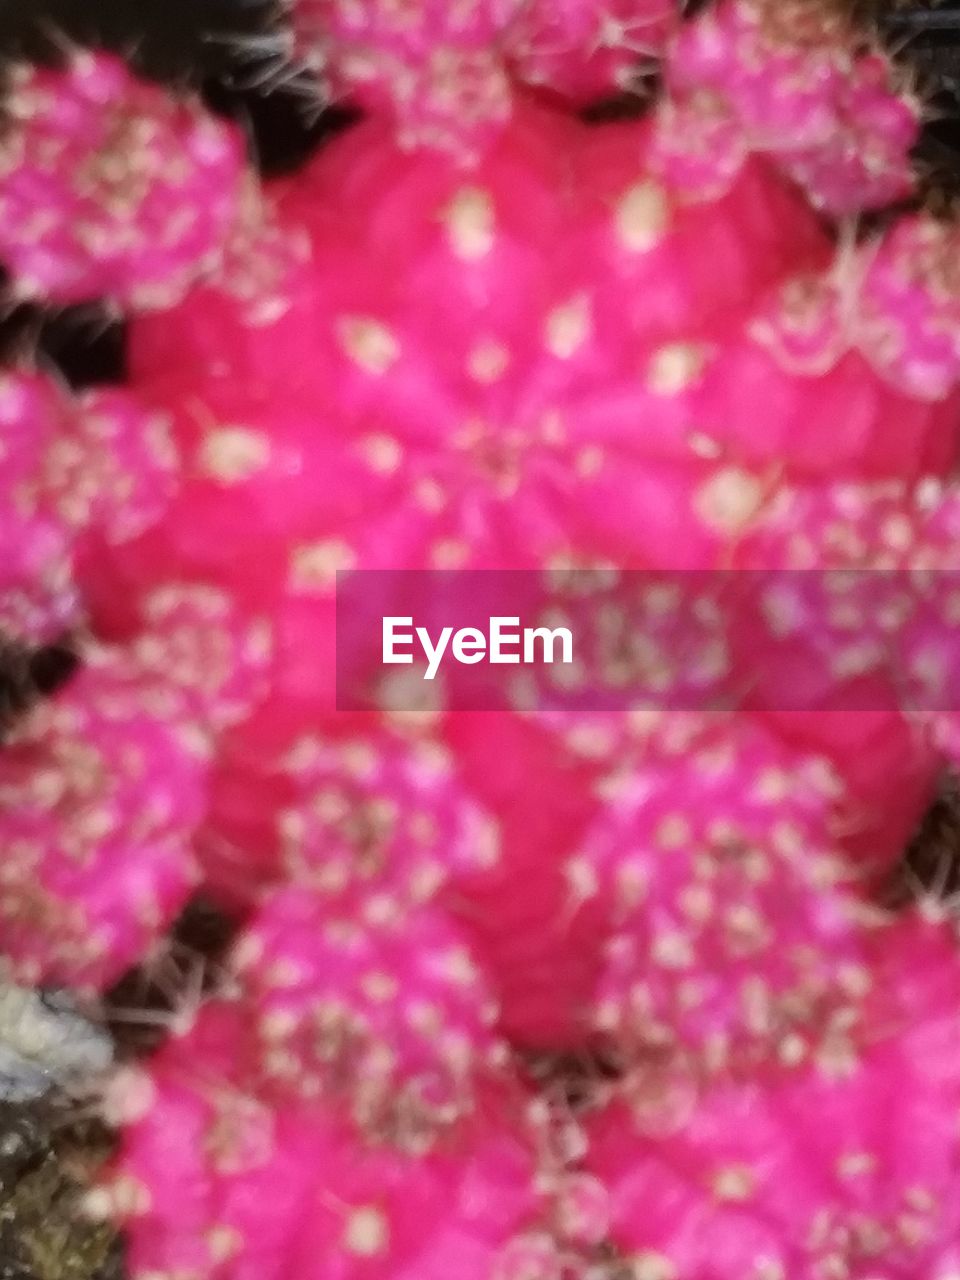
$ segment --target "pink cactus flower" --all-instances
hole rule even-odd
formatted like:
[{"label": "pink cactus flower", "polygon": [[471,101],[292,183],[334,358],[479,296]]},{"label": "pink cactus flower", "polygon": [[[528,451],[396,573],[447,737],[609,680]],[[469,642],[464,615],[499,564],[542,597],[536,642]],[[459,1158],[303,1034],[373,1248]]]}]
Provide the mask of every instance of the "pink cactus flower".
[{"label": "pink cactus flower", "polygon": [[509,1056],[493,1032],[499,1011],[463,936],[435,910],[403,908],[386,888],[365,887],[335,905],[302,889],[285,889],[267,898],[236,945],[235,960],[256,1041],[258,1067],[265,1092],[277,1091],[283,1096],[337,1098],[364,1140],[386,1141],[416,1154],[430,1148],[445,1130],[475,1111],[479,1084],[497,1075]]},{"label": "pink cactus flower", "polygon": [[816,205],[837,216],[891,203],[911,192],[914,184],[909,153],[919,133],[920,105],[908,92],[899,91],[893,66],[883,54],[869,48],[841,14],[827,5],[785,4],[763,0],[725,0],[688,24],[680,33],[667,62],[667,86],[680,101],[707,99],[711,115],[734,120],[746,149],[769,153],[806,192]]},{"label": "pink cactus flower", "polygon": [[204,751],[172,714],[164,687],[154,686],[121,657],[104,651],[54,699],[37,707],[15,731],[0,756],[0,801],[4,814],[6,850],[0,884],[3,948],[19,980],[31,983],[69,983],[88,990],[106,987],[159,940],[197,883],[197,869],[187,843],[203,812]]},{"label": "pink cactus flower", "polygon": [[255,1273],[269,1280],[361,1280],[366,1277],[441,1277],[454,1271],[469,1280],[487,1280],[495,1257],[536,1206],[533,1151],[520,1104],[490,1097],[481,1122],[469,1125],[444,1149],[415,1157],[386,1147],[358,1145],[337,1110],[324,1101],[291,1100],[273,1107],[248,1089],[249,1031],[241,1006],[218,1003],[205,1008],[189,1035],[168,1045],[143,1079],[130,1080],[114,1094],[113,1107],[128,1120],[113,1176],[90,1196],[91,1210],[119,1215],[127,1222],[133,1274],[192,1270],[228,1280]]},{"label": "pink cactus flower", "polygon": [[838,1019],[812,1070],[777,1081],[764,1072],[743,1082],[722,1081],[689,1098],[687,1106],[659,1113],[669,1130],[651,1131],[650,1095],[642,1076],[625,1086],[623,1098],[595,1117],[590,1126],[589,1168],[609,1187],[614,1237],[644,1274],[715,1280],[734,1274],[814,1277],[839,1268],[858,1280],[877,1274],[943,1276],[960,1227],[956,1194],[958,1078],[957,951],[951,931],[910,918],[877,938],[879,953],[865,1019]]},{"label": "pink cactus flower", "polygon": [[243,161],[242,143],[233,128],[206,115],[193,103],[176,101],[160,88],[134,78],[121,60],[109,54],[78,52],[60,69],[17,66],[10,73],[10,89],[5,101],[6,123],[0,149],[0,252],[13,272],[20,297],[52,297],[64,303],[104,297],[145,308],[170,306],[200,273],[219,264],[222,240],[236,215]]},{"label": "pink cactus flower", "polygon": [[[0,759],[0,961],[16,980],[101,991],[153,952],[196,887],[214,896],[238,929],[216,995],[176,1012],[166,1045],[106,1090],[119,1152],[87,1206],[124,1224],[133,1280],[951,1280],[960,1256],[960,962],[950,896],[893,914],[883,893],[946,760],[958,758],[955,655],[960,306],[953,221],[891,210],[882,230],[851,236],[847,218],[910,195],[920,108],[885,56],[826,8],[726,0],[686,21],[662,0],[470,0],[453,4],[289,0],[287,41],[333,96],[367,113],[295,172],[253,188],[236,129],[138,79],[110,54],[74,54],[61,69],[14,69],[0,154],[0,246],[15,301],[103,301],[129,314],[124,384],[77,393],[26,367],[0,378],[0,641],[26,650],[69,635],[86,665],[14,727]],[[548,607],[594,629],[572,670],[513,683],[498,710],[457,711],[447,683],[383,677],[367,710],[339,710],[337,674],[357,675],[338,572],[401,569],[539,570]],[[640,82],[656,57],[665,86],[644,116],[603,123],[582,105]],[[582,588],[622,570],[664,577],[611,611]],[[660,696],[631,704],[632,681]]]}]

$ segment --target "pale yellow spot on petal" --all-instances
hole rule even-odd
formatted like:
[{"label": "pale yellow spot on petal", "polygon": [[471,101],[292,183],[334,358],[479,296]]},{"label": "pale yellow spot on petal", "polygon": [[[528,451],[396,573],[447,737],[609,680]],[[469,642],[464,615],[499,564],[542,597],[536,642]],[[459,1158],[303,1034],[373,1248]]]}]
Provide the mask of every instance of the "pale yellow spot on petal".
[{"label": "pale yellow spot on petal", "polygon": [[475,984],[478,978],[477,970],[467,949],[460,946],[453,946],[438,956],[438,969],[448,980],[460,986],[469,987]]},{"label": "pale yellow spot on petal", "polygon": [[741,1165],[732,1165],[718,1171],[712,1179],[712,1187],[714,1195],[719,1201],[739,1203],[750,1199],[755,1190],[755,1176],[748,1167]]},{"label": "pale yellow spot on petal", "polygon": [[112,1215],[123,1219],[142,1216],[149,1212],[152,1204],[152,1196],[147,1186],[131,1175],[122,1174],[117,1177],[105,1188],[109,1194]]},{"label": "pale yellow spot on petal", "polygon": [[365,438],[361,444],[361,451],[366,461],[374,471],[380,474],[394,474],[402,462],[403,450],[399,442],[386,434],[374,434]]},{"label": "pale yellow spot on petal", "polygon": [[657,245],[663,237],[668,227],[670,212],[666,193],[660,185],[650,180],[643,180],[630,187],[620,199],[616,213],[616,225],[618,237],[625,248],[636,253],[647,252]]},{"label": "pale yellow spot on petal", "polygon": [[468,371],[471,377],[483,384],[493,383],[503,376],[509,366],[510,356],[506,347],[493,341],[479,343],[471,352],[468,361]]},{"label": "pale yellow spot on petal", "polygon": [[578,351],[591,334],[592,318],[589,294],[582,293],[550,312],[547,318],[545,339],[547,348],[553,355],[560,359],[569,359]]},{"label": "pale yellow spot on petal", "polygon": [[757,477],[737,468],[729,467],[716,472],[699,490],[694,497],[694,510],[704,523],[713,530],[728,535],[742,531],[759,511],[763,501],[763,488]]},{"label": "pale yellow spot on petal", "polygon": [[373,1206],[363,1206],[352,1211],[347,1219],[343,1235],[343,1245],[347,1251],[361,1257],[372,1257],[384,1253],[389,1245],[390,1231],[388,1222],[384,1214]]},{"label": "pale yellow spot on petal", "polygon": [[423,510],[435,514],[441,512],[447,506],[447,499],[442,487],[436,480],[426,477],[417,482],[414,489],[414,497],[418,504]]},{"label": "pale yellow spot on petal", "polygon": [[632,1275],[635,1280],[677,1280],[678,1273],[676,1267],[665,1255],[645,1250],[634,1258],[632,1266]]},{"label": "pale yellow spot on petal", "polygon": [[366,974],[361,980],[361,989],[368,998],[378,1003],[390,1001],[395,997],[399,989],[397,981],[389,974],[379,971]]},{"label": "pale yellow spot on petal", "polygon": [[660,966],[669,970],[686,969],[694,962],[693,950],[688,939],[680,932],[667,932],[659,935],[654,939],[651,949],[651,960]]},{"label": "pale yellow spot on petal", "polygon": [[201,444],[198,454],[198,464],[206,474],[225,484],[241,483],[264,468],[269,461],[270,451],[269,441],[263,434],[242,426],[224,426],[208,433]]},{"label": "pale yellow spot on petal", "polygon": [[434,544],[431,553],[431,563],[435,569],[454,569],[462,567],[467,561],[469,557],[469,546],[461,540],[453,539],[443,539]]},{"label": "pale yellow spot on petal", "polygon": [[655,841],[662,848],[666,850],[678,849],[689,843],[691,836],[690,826],[686,818],[681,814],[672,814],[664,817],[659,824],[655,833]]},{"label": "pale yellow spot on petal", "polygon": [[458,257],[468,261],[476,261],[487,255],[493,246],[495,231],[495,215],[492,199],[486,189],[475,187],[465,187],[457,192],[445,210],[443,216],[451,246]]},{"label": "pale yellow spot on petal", "polygon": [[381,376],[389,370],[399,357],[400,349],[398,340],[389,328],[380,322],[369,317],[343,317],[337,323],[337,332],[340,343],[349,357],[364,370],[375,376]]},{"label": "pale yellow spot on petal", "polygon": [[258,1027],[261,1037],[267,1041],[279,1041],[287,1039],[296,1031],[298,1024],[297,1016],[291,1010],[275,1009],[263,1015],[259,1022]]},{"label": "pale yellow spot on petal", "polygon": [[646,384],[651,391],[660,396],[676,396],[694,384],[699,377],[706,361],[706,349],[700,344],[679,342],[666,345],[654,353],[648,366]]},{"label": "pale yellow spot on petal", "polygon": [[291,562],[291,583],[294,588],[304,590],[327,589],[334,585],[337,572],[354,568],[356,557],[350,546],[340,539],[327,539],[300,546],[293,551]]},{"label": "pale yellow spot on petal", "polygon": [[118,1127],[122,1124],[131,1124],[141,1119],[149,1113],[156,1101],[157,1091],[149,1075],[139,1068],[125,1067],[116,1072],[104,1089],[102,1114],[107,1123]]},{"label": "pale yellow spot on petal", "polygon": [[837,1161],[837,1172],[841,1178],[855,1178],[870,1175],[875,1169],[877,1162],[875,1155],[869,1152],[859,1151],[842,1154]]},{"label": "pale yellow spot on petal", "polygon": [[447,698],[445,684],[442,671],[434,681],[425,680],[426,667],[421,663],[393,672],[381,680],[377,692],[377,706],[389,717],[398,717],[406,728],[414,718],[430,725],[445,711]]},{"label": "pale yellow spot on petal", "polygon": [[564,875],[576,901],[587,901],[595,896],[599,890],[599,884],[595,868],[585,856],[570,858],[564,869]]},{"label": "pale yellow spot on petal", "polygon": [[236,1256],[241,1250],[244,1244],[243,1237],[237,1229],[227,1224],[220,1224],[210,1229],[207,1234],[207,1243],[212,1261],[219,1263],[223,1263]]},{"label": "pale yellow spot on petal", "polygon": [[782,1263],[777,1258],[762,1258],[757,1261],[754,1272],[749,1280],[787,1280],[787,1273]]}]

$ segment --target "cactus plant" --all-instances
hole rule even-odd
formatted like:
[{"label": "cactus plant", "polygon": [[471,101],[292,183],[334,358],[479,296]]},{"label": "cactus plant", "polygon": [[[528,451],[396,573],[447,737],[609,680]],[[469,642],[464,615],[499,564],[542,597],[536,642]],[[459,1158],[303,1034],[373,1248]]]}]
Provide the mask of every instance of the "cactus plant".
[{"label": "cactus plant", "polygon": [[[12,74],[0,164],[1,249],[16,298],[105,299],[128,318],[125,382],[74,394],[43,368],[12,367],[0,387],[0,632],[16,661],[68,635],[84,667],[15,726],[0,759],[0,948],[17,980],[104,991],[128,965],[149,958],[197,884],[216,896],[239,930],[216,996],[181,1016],[156,1058],[118,1073],[104,1092],[119,1151],[86,1207],[125,1224],[134,1280],[267,1277],[518,1280],[948,1277],[957,1262],[957,942],[952,926],[919,908],[894,919],[879,893],[956,744],[951,593],[928,590],[900,612],[909,573],[950,574],[957,544],[960,323],[956,225],[914,208],[852,234],[849,217],[909,198],[921,106],[890,60],[822,1],[726,0],[690,18],[657,1],[408,5],[287,0],[283,41],[326,90],[366,113],[296,171],[253,186],[238,129],[93,52]],[[558,575],[579,568],[772,576],[763,627],[724,626],[702,613],[702,666],[670,659],[670,597],[661,597],[646,659],[666,689],[700,701],[627,713],[547,706],[471,714],[434,702],[405,715],[394,691],[365,713],[335,709],[335,575],[345,569],[528,569]],[[600,91],[638,87],[652,58],[662,60],[662,90],[626,119],[591,123],[580,109]],[[841,604],[814,570],[847,573]],[[617,689],[616,663],[588,673]]]}]

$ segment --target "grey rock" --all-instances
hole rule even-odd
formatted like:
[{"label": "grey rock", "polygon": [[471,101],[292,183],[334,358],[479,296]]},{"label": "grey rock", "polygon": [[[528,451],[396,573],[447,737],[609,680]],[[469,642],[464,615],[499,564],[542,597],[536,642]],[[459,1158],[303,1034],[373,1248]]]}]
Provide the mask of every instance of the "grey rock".
[{"label": "grey rock", "polygon": [[68,996],[58,993],[46,994],[0,981],[0,1101],[21,1102],[40,1097],[54,1087],[68,1090],[82,1086],[106,1071],[112,1062],[112,1043],[106,1032],[83,1016]]}]

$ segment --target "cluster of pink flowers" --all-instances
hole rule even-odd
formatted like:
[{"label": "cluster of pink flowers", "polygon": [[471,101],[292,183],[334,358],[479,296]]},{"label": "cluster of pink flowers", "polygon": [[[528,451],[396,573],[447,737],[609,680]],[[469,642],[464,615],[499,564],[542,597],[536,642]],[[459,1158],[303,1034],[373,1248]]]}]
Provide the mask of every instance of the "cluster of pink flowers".
[{"label": "cluster of pink flowers", "polygon": [[[960,227],[911,210],[857,235],[856,215],[909,201],[921,111],[888,58],[816,0],[726,0],[685,21],[665,0],[287,0],[290,47],[325,91],[366,113],[294,174],[256,186],[237,130],[95,51],[11,75],[0,147],[0,251],[16,295],[58,304],[103,297],[129,317],[126,382],[74,395],[45,368],[10,367],[0,381],[0,632],[28,647],[73,634],[84,664],[68,685],[17,724],[0,754],[0,957],[14,980],[100,993],[155,950],[199,886],[238,922],[222,989],[181,1021],[158,1055],[111,1081],[104,1102],[120,1147],[87,1207],[124,1223],[132,1280],[952,1280],[960,1273],[960,942],[935,902],[885,910],[880,894],[960,737],[950,706],[958,596],[936,586],[960,552],[960,492],[953,477],[960,403]],[[856,570],[826,606],[823,579],[790,577],[770,635],[805,635],[814,667],[789,647],[747,709],[499,712],[336,712],[334,584],[338,569],[609,567],[657,570]],[[900,627],[927,700],[886,698],[880,657],[891,626]],[[602,94],[654,84],[663,81],[638,118],[588,123],[579,109]],[[867,570],[931,574],[915,618]],[[726,677],[750,662],[742,636],[711,637],[711,669]],[[665,661],[662,678],[687,688],[694,675]]]}]

